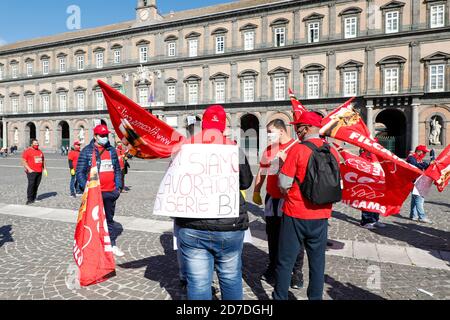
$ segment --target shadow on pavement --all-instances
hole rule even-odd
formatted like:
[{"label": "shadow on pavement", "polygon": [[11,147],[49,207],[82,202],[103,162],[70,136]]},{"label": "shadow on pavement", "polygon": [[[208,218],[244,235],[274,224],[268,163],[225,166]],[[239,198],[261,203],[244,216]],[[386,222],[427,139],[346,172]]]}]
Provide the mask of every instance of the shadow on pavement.
[{"label": "shadow on pavement", "polygon": [[59,194],[56,192],[50,192],[48,193],[42,194],[37,197],[37,200],[44,200],[50,198],[55,197]]},{"label": "shadow on pavement", "polygon": [[182,300],[182,292],[179,281],[179,277],[177,257],[176,251],[173,248],[173,237],[171,233],[165,233],[160,236],[160,242],[164,251],[163,255],[153,256],[143,259],[120,264],[118,266],[124,269],[137,269],[146,267],[144,277],[152,281],[158,282],[161,288],[165,289],[173,300]]},{"label": "shadow on pavement", "polygon": [[386,300],[386,299],[378,295],[349,283],[342,283],[327,275],[325,277],[325,283],[331,287],[325,290],[332,300]]},{"label": "shadow on pavement", "polygon": [[262,250],[251,244],[246,244],[244,245],[242,261],[243,265],[243,279],[251,289],[254,294],[258,300],[269,300],[269,297],[266,292],[264,288],[262,283],[261,276],[266,270],[265,270],[268,263],[268,257],[267,253]]},{"label": "shadow on pavement", "polygon": [[12,225],[5,225],[0,228],[0,249],[5,243],[10,242],[14,242],[14,240],[12,236],[13,233],[11,232],[12,230]]}]

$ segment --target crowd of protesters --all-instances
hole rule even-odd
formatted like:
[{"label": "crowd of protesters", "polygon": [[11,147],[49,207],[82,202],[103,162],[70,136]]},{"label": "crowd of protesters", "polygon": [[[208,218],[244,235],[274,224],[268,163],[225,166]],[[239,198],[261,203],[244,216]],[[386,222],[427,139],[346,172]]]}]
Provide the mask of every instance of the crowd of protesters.
[{"label": "crowd of protesters", "polygon": [[[245,154],[239,149],[241,161],[239,167],[240,209],[238,218],[206,219],[175,218],[175,222],[178,250],[178,259],[181,280],[186,287],[188,300],[208,300],[212,298],[211,285],[215,270],[219,279],[222,298],[226,300],[243,300],[242,277],[242,255],[245,231],[249,229],[249,218],[245,191],[254,185],[252,201],[259,206],[264,206],[264,212],[268,245],[268,265],[261,278],[274,286],[273,298],[277,300],[287,300],[289,287],[298,289],[303,287],[304,278],[302,270],[305,252],[308,258],[309,276],[307,295],[310,300],[321,300],[323,295],[326,251],[328,235],[328,221],[331,216],[333,203],[339,202],[340,181],[332,178],[327,180],[313,177],[311,162],[323,159],[333,164],[331,176],[339,178],[339,154],[319,133],[322,118],[318,113],[308,111],[294,117],[292,125],[297,137],[291,138],[286,123],[278,118],[267,125],[268,145],[261,158],[255,179]],[[120,140],[116,142],[117,148],[113,147],[109,140],[110,131],[104,124],[94,128],[94,139],[82,149],[80,141],[75,141],[70,152],[62,145],[60,154],[67,155],[70,177],[69,194],[75,198],[84,191],[94,156],[97,164],[108,229],[114,255],[121,257],[125,255],[117,245],[117,232],[114,221],[116,203],[122,193],[126,193],[125,176],[128,172],[130,156]],[[204,113],[201,131],[187,143],[235,145],[235,141],[229,140],[224,133],[226,128],[226,113],[222,106],[211,106]],[[47,175],[44,153],[39,148],[39,142],[34,139],[30,147],[23,152],[22,161],[28,180],[27,205],[37,202],[37,193],[43,175]],[[424,198],[414,190],[412,193],[410,219],[431,224],[423,209]],[[431,164],[424,161],[425,155],[431,151],[422,145],[407,157],[407,161],[423,171]],[[372,230],[385,227],[376,213],[361,211],[361,227]],[[359,156],[373,163],[379,162],[374,155],[361,148]],[[264,202],[262,198],[264,182],[266,186]],[[216,138],[211,140],[211,131]],[[2,148],[2,156],[6,153]]]}]

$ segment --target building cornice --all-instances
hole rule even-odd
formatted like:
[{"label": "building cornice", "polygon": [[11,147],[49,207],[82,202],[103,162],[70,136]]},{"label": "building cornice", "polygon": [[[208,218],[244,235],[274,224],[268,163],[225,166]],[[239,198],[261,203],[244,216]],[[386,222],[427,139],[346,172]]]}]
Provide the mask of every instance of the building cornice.
[{"label": "building cornice", "polygon": [[[0,57],[6,55],[15,54],[23,52],[47,49],[62,46],[81,44],[107,38],[113,38],[135,34],[153,32],[161,32],[166,30],[179,28],[190,25],[206,23],[220,19],[232,19],[238,16],[243,16],[255,14],[263,14],[268,12],[268,10],[273,11],[305,6],[316,4],[320,6],[323,1],[317,0],[298,0],[296,1],[286,1],[278,3],[271,3],[248,8],[244,8],[223,12],[219,12],[203,16],[188,18],[180,20],[170,21],[160,23],[152,25],[140,26],[119,30],[105,32],[71,39],[45,43],[2,51],[0,50]],[[347,0],[349,3],[351,0]]]}]

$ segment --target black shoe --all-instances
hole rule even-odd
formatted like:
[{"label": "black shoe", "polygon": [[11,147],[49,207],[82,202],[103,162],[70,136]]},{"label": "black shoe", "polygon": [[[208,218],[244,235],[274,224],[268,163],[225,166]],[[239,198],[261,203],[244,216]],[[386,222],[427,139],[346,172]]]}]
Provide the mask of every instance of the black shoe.
[{"label": "black shoe", "polygon": [[275,272],[272,270],[269,269],[261,276],[262,280],[266,281],[267,283],[271,284],[275,283],[276,278],[275,276]]},{"label": "black shoe", "polygon": [[75,193],[71,193],[71,195],[70,196],[74,198],[76,198],[76,194]]},{"label": "black shoe", "polygon": [[180,280],[180,286],[183,291],[186,291],[187,289],[187,281],[185,280]]},{"label": "black shoe", "polygon": [[26,205],[30,205],[34,203],[34,201],[28,201],[27,200]]},{"label": "black shoe", "polygon": [[296,274],[294,273],[291,280],[291,288],[294,289],[300,289],[304,287],[303,274]]}]

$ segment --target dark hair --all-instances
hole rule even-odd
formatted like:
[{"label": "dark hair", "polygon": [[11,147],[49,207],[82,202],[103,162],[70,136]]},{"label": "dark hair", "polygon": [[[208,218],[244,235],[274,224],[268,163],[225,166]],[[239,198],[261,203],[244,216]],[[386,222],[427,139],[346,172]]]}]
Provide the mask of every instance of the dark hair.
[{"label": "dark hair", "polygon": [[278,129],[283,129],[281,130],[287,131],[287,129],[286,125],[284,121],[280,119],[277,119],[270,121],[267,126],[267,128],[271,127],[272,126]]},{"label": "dark hair", "polygon": [[36,139],[31,139],[31,144],[35,143],[33,142],[38,142],[38,140]]}]

